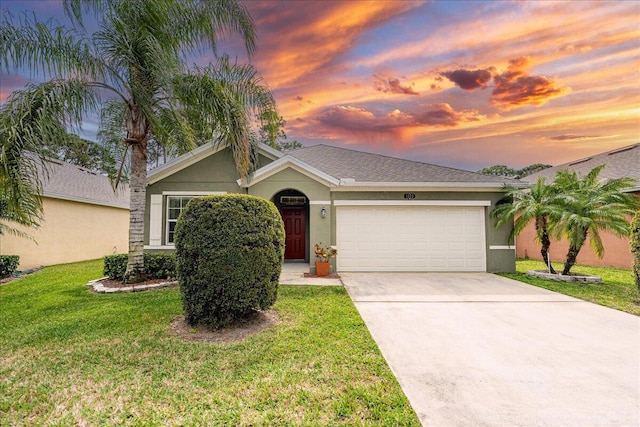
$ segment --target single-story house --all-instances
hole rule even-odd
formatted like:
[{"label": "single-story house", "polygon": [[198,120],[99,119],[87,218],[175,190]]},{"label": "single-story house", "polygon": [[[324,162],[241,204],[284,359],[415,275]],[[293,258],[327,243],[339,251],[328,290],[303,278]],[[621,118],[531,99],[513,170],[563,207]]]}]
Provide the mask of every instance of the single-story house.
[{"label": "single-story house", "polygon": [[515,248],[507,243],[511,228],[508,224],[497,229],[488,214],[503,195],[503,184],[517,181],[440,166],[324,145],[309,146],[284,154],[263,144],[259,148],[259,166],[249,180],[238,180],[230,148],[207,144],[150,171],[148,177],[145,235],[145,250],[174,250],[174,227],[179,214],[191,197],[227,193],[243,193],[258,196],[272,201],[280,211],[285,224],[286,240],[285,260],[314,262],[313,244],[335,245],[339,251],[333,266],[338,271],[513,271],[515,267]]},{"label": "single-story house", "polygon": [[[539,177],[545,177],[547,183],[552,183],[557,172],[566,169],[574,171],[583,176],[587,174],[594,168],[601,165],[605,165],[599,177],[605,179],[613,179],[625,177],[630,177],[636,179],[636,185],[625,190],[640,197],[640,143],[627,146],[563,164],[543,170],[522,179],[531,183],[536,182]],[[629,269],[633,267],[633,257],[630,251],[629,237],[619,237],[603,231],[601,235],[605,251],[602,259],[597,257],[588,243],[584,245],[579,254],[577,260],[579,264],[599,266],[608,266]],[[516,239],[516,253],[519,258],[527,258],[541,260],[540,246],[535,240],[535,232],[534,225],[530,223]],[[568,242],[563,239],[559,241],[553,239],[550,249],[551,261],[564,262],[568,250]]]},{"label": "single-story house", "polygon": [[6,233],[0,236],[0,255],[20,255],[19,270],[26,270],[42,266],[93,259],[114,253],[126,252],[128,248],[129,210],[129,189],[125,186],[115,193],[108,178],[81,167],[58,160],[47,160],[48,178],[44,175],[42,180],[43,188],[42,200],[44,216],[39,228],[17,228],[32,236],[36,241]]}]

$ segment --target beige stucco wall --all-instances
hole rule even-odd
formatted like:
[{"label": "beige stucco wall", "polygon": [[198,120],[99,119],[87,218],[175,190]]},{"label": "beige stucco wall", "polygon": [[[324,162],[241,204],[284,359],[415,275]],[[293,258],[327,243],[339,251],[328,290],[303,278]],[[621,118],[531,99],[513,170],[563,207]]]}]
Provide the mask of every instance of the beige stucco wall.
[{"label": "beige stucco wall", "polygon": [[23,230],[33,236],[37,243],[24,238],[6,234],[0,236],[0,255],[20,255],[20,270],[29,269],[44,266],[99,258],[109,254],[127,252],[128,244],[129,210],[45,197],[43,199],[44,219],[38,229]]},{"label": "beige stucco wall", "polygon": [[[596,256],[588,241],[583,246],[577,258],[577,263],[586,265],[597,266],[606,266],[627,269],[631,269],[633,265],[633,257],[630,250],[630,242],[629,238],[616,236],[606,232],[600,234],[605,251],[604,255],[601,259]],[[528,258],[541,261],[540,244],[535,241],[535,231],[534,224],[530,223],[516,239],[516,253],[518,258]],[[567,240],[564,239],[560,240],[552,240],[549,252],[552,262],[563,262],[565,261],[569,246]]]}]

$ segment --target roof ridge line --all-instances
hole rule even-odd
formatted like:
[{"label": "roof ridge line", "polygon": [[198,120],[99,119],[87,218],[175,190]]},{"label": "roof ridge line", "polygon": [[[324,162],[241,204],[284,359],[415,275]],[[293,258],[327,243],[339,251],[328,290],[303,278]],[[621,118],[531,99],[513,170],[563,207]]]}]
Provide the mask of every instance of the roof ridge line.
[{"label": "roof ridge line", "polygon": [[483,176],[487,176],[487,175],[472,171],[436,164],[407,159],[396,157],[389,155],[383,154],[373,153],[366,151],[357,150],[349,148],[339,147],[320,143],[310,146],[299,149],[294,151],[302,150],[305,148],[310,148],[322,146],[336,149],[341,150],[353,152],[361,154],[366,154],[374,156],[382,157],[394,160],[397,160],[409,162],[422,165],[434,166],[436,167],[448,169],[453,171],[469,173]]}]

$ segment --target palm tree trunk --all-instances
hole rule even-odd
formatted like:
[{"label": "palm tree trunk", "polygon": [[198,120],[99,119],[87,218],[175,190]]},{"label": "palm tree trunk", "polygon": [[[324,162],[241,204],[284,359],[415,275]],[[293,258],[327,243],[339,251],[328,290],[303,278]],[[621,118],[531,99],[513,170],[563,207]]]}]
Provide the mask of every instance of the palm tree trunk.
[{"label": "palm tree trunk", "polygon": [[582,235],[576,245],[570,243],[570,245],[566,258],[563,270],[561,275],[568,275],[572,266],[576,264],[577,257],[587,237],[587,229],[582,229]]},{"label": "palm tree trunk", "polygon": [[551,274],[557,274],[557,273],[551,264],[551,260],[549,258],[549,250],[551,243],[548,232],[547,225],[547,221],[546,217],[542,216],[536,222],[536,228],[540,228],[541,244],[541,255],[544,262],[548,267]]},{"label": "palm tree trunk", "polygon": [[146,280],[144,265],[144,219],[146,199],[146,169],[147,165],[145,149],[142,143],[134,143],[132,146],[130,174],[130,213],[128,262],[124,279],[125,283],[137,283]]}]

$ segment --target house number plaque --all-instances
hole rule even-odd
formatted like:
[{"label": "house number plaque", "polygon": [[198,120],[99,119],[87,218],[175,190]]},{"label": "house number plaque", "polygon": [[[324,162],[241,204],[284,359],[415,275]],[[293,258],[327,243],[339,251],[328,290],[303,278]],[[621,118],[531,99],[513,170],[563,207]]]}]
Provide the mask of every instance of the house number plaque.
[{"label": "house number plaque", "polygon": [[404,198],[408,200],[415,199],[416,197],[417,196],[413,193],[405,193],[404,196]]}]

